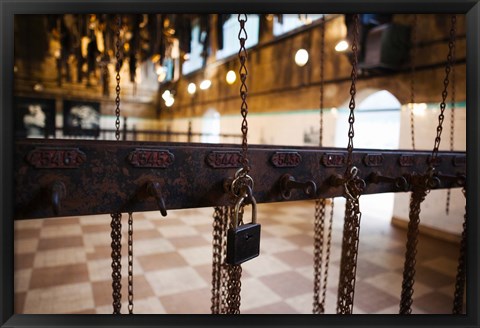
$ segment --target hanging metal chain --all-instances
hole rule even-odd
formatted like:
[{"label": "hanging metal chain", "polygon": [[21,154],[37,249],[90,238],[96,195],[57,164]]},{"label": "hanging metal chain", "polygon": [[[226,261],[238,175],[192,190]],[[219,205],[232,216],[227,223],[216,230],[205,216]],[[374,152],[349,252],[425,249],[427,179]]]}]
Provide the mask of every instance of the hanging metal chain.
[{"label": "hanging metal chain", "polygon": [[317,199],[315,203],[314,231],[314,283],[313,306],[313,314],[319,314],[324,313],[324,304],[322,304],[320,291],[321,287],[321,279],[323,263],[322,259],[323,255],[324,235],[325,221],[325,217],[326,199]]},{"label": "hanging metal chain", "polygon": [[228,209],[225,207],[215,207],[213,217],[213,245],[212,276],[212,295],[211,302],[212,300],[211,311],[212,314],[219,314],[221,309],[221,295],[222,261],[222,247],[224,234],[223,227],[223,222],[222,222],[225,218],[224,212]]},{"label": "hanging metal chain", "polygon": [[352,51],[353,55],[352,60],[351,83],[350,92],[351,98],[349,103],[349,107],[350,111],[348,120],[349,124],[348,138],[347,155],[347,163],[346,176],[349,177],[351,176],[350,171],[353,165],[352,153],[353,151],[354,126],[355,118],[354,112],[355,106],[356,84],[357,76],[358,54],[358,43],[357,45],[359,34],[359,19],[358,14],[354,14],[354,25],[352,47]]},{"label": "hanging metal chain", "polygon": [[240,43],[240,48],[238,53],[238,57],[240,62],[240,66],[239,73],[241,83],[240,88],[240,96],[242,101],[241,106],[241,114],[243,119],[241,124],[242,140],[242,156],[241,161],[243,169],[245,174],[248,174],[249,170],[250,170],[248,156],[248,144],[247,140],[248,126],[247,118],[248,110],[247,98],[248,90],[246,83],[248,72],[246,65],[247,57],[248,56],[245,44],[248,37],[245,27],[245,24],[248,18],[246,14],[238,14],[238,21],[240,24],[240,30],[238,34],[238,38]]},{"label": "hanging metal chain", "polygon": [[115,213],[111,215],[111,236],[112,240],[111,245],[112,250],[111,254],[112,262],[111,266],[112,268],[112,285],[113,307],[113,314],[120,314],[121,308],[121,287],[122,289],[121,280],[121,246],[122,248],[121,241],[122,234],[121,231],[121,217],[122,217],[121,213]]},{"label": "hanging metal chain", "polygon": [[115,103],[116,107],[115,112],[116,117],[115,126],[116,130],[115,133],[115,137],[117,141],[120,139],[120,71],[121,67],[120,44],[121,46],[120,37],[120,32],[122,25],[122,19],[120,14],[117,18],[116,45],[116,94]]},{"label": "hanging metal chain", "polygon": [[359,180],[364,184],[356,183],[355,178],[357,173],[353,169],[352,178],[345,186],[347,197],[345,212],[345,218],[343,234],[341,259],[340,268],[337,307],[337,314],[352,314],[354,298],[356,276],[357,260],[360,228],[361,216],[359,205],[359,198],[365,186],[363,180]]},{"label": "hanging metal chain", "polygon": [[444,119],[444,112],[446,108],[446,99],[448,95],[449,75],[454,63],[454,53],[456,38],[456,15],[452,15],[451,18],[450,41],[449,42],[449,51],[447,57],[447,61],[445,69],[445,77],[443,82],[444,86],[444,89],[442,93],[442,101],[440,105],[440,113],[438,119],[437,133],[434,144],[434,147],[432,151],[431,160],[429,167],[429,172],[433,172],[434,168],[434,164],[436,161],[441,140],[442,126]]},{"label": "hanging metal chain", "polygon": [[[240,298],[241,288],[241,281],[242,269],[241,265],[232,265],[225,263],[226,267],[227,275],[227,286],[226,284],[227,292],[226,305],[225,314],[240,314],[241,296]],[[228,212],[229,214],[229,222],[228,226],[231,228],[233,227],[234,207],[230,207]],[[241,207],[238,216],[239,223],[242,224],[243,222],[243,207]]]},{"label": "hanging metal chain", "polygon": [[[121,223],[122,213],[114,213],[110,215],[112,216],[111,226],[112,230],[111,233],[112,243],[111,241],[112,253],[112,279],[113,313],[116,314],[120,314],[121,312],[121,255]],[[115,111],[116,117],[115,128],[116,126],[115,135],[117,142],[120,138],[120,55],[120,33],[122,21],[120,15],[117,16],[117,26],[116,57],[117,61],[116,66],[116,79],[117,83],[116,88],[116,96],[115,103],[116,107]],[[130,314],[133,314],[133,219],[132,214],[130,211],[128,221],[128,309]]]},{"label": "hanging metal chain", "polygon": [[[451,95],[450,130],[450,150],[453,151],[454,149],[454,139],[455,117],[455,96],[456,90],[455,83],[456,85],[455,71],[456,55],[455,50],[455,46],[452,50],[452,64],[451,75],[452,73],[451,80]],[[449,215],[450,203],[451,195],[451,191],[450,187],[447,191],[446,206],[446,215]]]},{"label": "hanging metal chain", "polygon": [[[460,245],[460,252],[457,269],[457,273],[455,281],[455,288],[454,297],[453,314],[463,314],[463,301],[465,288],[466,276],[466,261],[467,239],[467,218],[466,205],[465,210],[463,226]],[[466,199],[466,189],[465,186],[462,190],[463,194]]]},{"label": "hanging metal chain", "polygon": [[403,276],[399,315],[400,314],[411,314],[411,308],[413,301],[412,299],[414,291],[413,286],[414,286],[416,257],[419,231],[420,215],[420,207],[427,194],[424,184],[415,184],[412,186],[413,190],[410,200],[409,225],[408,223],[407,240]]},{"label": "hanging metal chain", "polygon": [[[242,269],[240,265],[230,265],[226,263],[226,237],[227,227],[233,228],[233,207],[230,206],[221,208],[217,207],[214,212],[213,233],[212,288],[212,304],[211,309],[212,313],[240,314],[240,309],[241,275]],[[248,157],[248,142],[247,140],[248,128],[247,116],[248,112],[248,106],[246,101],[248,90],[246,83],[248,72],[246,66],[247,54],[245,43],[248,37],[245,27],[247,16],[246,14],[238,14],[238,21],[241,27],[238,36],[240,44],[240,49],[238,53],[240,64],[239,72],[241,83],[240,89],[242,122],[241,126],[242,136],[242,149],[241,160],[242,168],[237,171],[230,187],[230,191],[234,197],[243,197],[240,191],[244,186],[248,186],[253,190],[253,180],[248,174],[250,169]],[[239,213],[239,222],[241,223],[243,215],[243,207],[241,207]]]},{"label": "hanging metal chain", "polygon": [[328,274],[330,257],[331,244],[333,224],[334,208],[334,198],[332,198],[331,201],[331,205],[329,222],[328,229],[327,240],[327,244],[325,250],[324,267],[323,274],[323,278],[322,293],[320,301],[324,310],[325,310],[326,291]]},{"label": "hanging metal chain", "polygon": [[410,80],[410,117],[411,139],[412,149],[415,150],[415,136],[414,115],[415,93],[415,70],[417,46],[417,15],[414,13],[413,17],[411,41],[410,56],[411,65]]},{"label": "hanging metal chain", "polygon": [[323,131],[324,123],[323,125],[324,119],[324,68],[325,46],[325,14],[322,19],[321,28],[321,32],[320,51],[321,55],[320,62],[320,98],[319,102],[320,112],[320,118],[319,139],[319,146],[323,148]]},{"label": "hanging metal chain", "polygon": [[[325,304],[326,288],[331,239],[331,224],[329,227],[326,254],[324,259],[324,255],[325,214],[326,199],[317,199],[315,203],[314,230],[314,282],[313,305],[313,314],[321,314],[325,312]],[[321,27],[321,45],[320,76],[320,117],[319,140],[319,146],[323,147],[323,129],[324,125],[323,114],[323,102],[324,96],[323,92],[324,82],[324,61],[325,17],[323,17]],[[331,213],[333,214],[333,198],[332,201],[332,209]],[[322,274],[323,276],[323,285],[322,282]]]},{"label": "hanging metal chain", "polygon": [[227,305],[228,291],[228,265],[229,264],[225,263],[227,244],[227,231],[229,222],[233,212],[233,207],[225,207],[224,210],[222,223],[221,228],[222,233],[221,254],[221,282],[220,286],[221,290],[220,295],[221,299],[220,300],[220,313],[224,314],[227,313],[228,303]]},{"label": "hanging metal chain", "polygon": [[[224,207],[216,207],[214,211],[213,236],[212,288],[212,301],[211,310],[212,314],[240,314],[240,308],[241,276],[242,269],[240,265],[230,265],[225,261],[226,257],[227,231],[229,227],[233,227],[233,222],[234,208],[229,205]],[[243,219],[243,209],[239,213],[239,220],[241,225]]]},{"label": "hanging metal chain", "polygon": [[[330,254],[334,206],[334,200],[332,197],[330,216],[327,233],[325,231],[325,219],[326,199],[320,199],[316,200],[315,208],[314,231],[314,281],[313,314],[323,314],[325,311],[326,289],[327,283]],[[326,238],[327,242],[325,246],[325,233],[327,234]]]},{"label": "hanging metal chain", "polygon": [[129,212],[128,223],[128,306],[129,314],[133,314],[133,307],[134,309],[133,300],[133,219],[132,212]]},{"label": "hanging metal chain", "polygon": [[359,14],[354,14],[354,24],[352,48],[353,56],[352,61],[351,86],[350,91],[351,99],[349,105],[350,113],[348,121],[349,122],[348,143],[347,149],[348,153],[347,162],[347,169],[344,176],[345,183],[344,184],[346,201],[345,216],[342,245],[342,254],[340,266],[340,275],[338,291],[337,309],[337,313],[342,314],[351,314],[353,310],[353,306],[355,286],[357,261],[359,238],[361,215],[359,204],[359,198],[365,187],[365,182],[358,175],[358,169],[353,164],[353,158],[352,154],[353,150],[354,126],[355,119],[354,115],[358,57],[359,19]]},{"label": "hanging metal chain", "polygon": [[414,291],[416,254],[416,250],[418,241],[421,204],[430,190],[434,176],[434,166],[437,159],[441,138],[442,126],[444,119],[444,113],[446,106],[446,99],[448,94],[449,76],[453,62],[453,54],[455,46],[456,22],[456,15],[451,15],[451,23],[449,49],[445,70],[444,87],[442,94],[442,101],[440,105],[440,113],[438,117],[438,123],[434,146],[427,171],[423,176],[412,175],[411,180],[411,184],[413,190],[410,203],[409,223],[408,227],[406,251],[405,258],[400,306],[400,314],[411,314],[412,299]]}]

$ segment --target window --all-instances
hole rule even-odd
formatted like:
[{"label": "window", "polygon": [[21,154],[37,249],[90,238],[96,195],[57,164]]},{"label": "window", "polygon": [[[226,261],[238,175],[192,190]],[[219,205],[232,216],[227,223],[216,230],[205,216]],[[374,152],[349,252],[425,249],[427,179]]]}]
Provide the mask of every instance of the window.
[{"label": "window", "polygon": [[[203,64],[203,56],[202,58],[203,45],[201,42],[200,33],[200,19],[196,19],[192,22],[191,41],[191,52],[189,55],[189,59],[183,63],[182,68],[182,74],[185,75],[190,73],[201,68]],[[205,35],[201,36],[205,38]]]},{"label": "window", "polygon": [[[239,29],[238,14],[232,14],[228,20],[224,23],[223,28],[223,49],[219,49],[216,54],[216,58],[217,60],[225,58],[238,52],[240,46],[238,38]],[[245,44],[246,48],[252,47],[258,43],[259,35],[259,15],[253,14],[255,15],[247,15],[247,21],[245,24],[245,28],[248,36]]]},{"label": "window", "polygon": [[310,23],[323,17],[323,14],[283,14],[282,17],[282,21],[280,24],[278,15],[274,15],[273,35],[278,36],[288,32],[299,27],[310,24]]},{"label": "window", "polygon": [[220,143],[220,114],[215,109],[209,108],[205,113],[202,120],[202,132],[201,143]]}]

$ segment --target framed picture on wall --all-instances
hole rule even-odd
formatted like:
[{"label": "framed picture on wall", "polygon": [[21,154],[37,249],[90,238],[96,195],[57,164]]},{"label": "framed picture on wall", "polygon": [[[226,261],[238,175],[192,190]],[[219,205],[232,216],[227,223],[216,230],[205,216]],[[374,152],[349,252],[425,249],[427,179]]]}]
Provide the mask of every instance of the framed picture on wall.
[{"label": "framed picture on wall", "polygon": [[44,138],[47,136],[51,136],[55,134],[55,99],[38,98],[28,97],[14,97],[15,136],[18,138]]},{"label": "framed picture on wall", "polygon": [[98,137],[100,132],[100,102],[82,101],[63,100],[63,134],[66,136],[89,136]]}]

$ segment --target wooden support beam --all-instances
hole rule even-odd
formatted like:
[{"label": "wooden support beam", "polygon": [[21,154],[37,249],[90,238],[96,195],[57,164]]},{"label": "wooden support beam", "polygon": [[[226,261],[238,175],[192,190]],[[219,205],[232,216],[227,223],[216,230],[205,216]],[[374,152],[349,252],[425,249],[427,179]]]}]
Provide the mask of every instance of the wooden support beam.
[{"label": "wooden support beam", "polygon": [[[14,154],[15,174],[15,219],[23,219],[101,214],[116,212],[129,212],[178,209],[231,204],[231,197],[224,189],[225,182],[232,178],[240,166],[240,145],[193,144],[177,143],[98,141],[78,140],[37,140],[29,139],[17,141]],[[289,201],[343,196],[343,187],[335,177],[342,177],[345,171],[346,149],[326,148],[253,145],[249,149],[251,176],[255,182],[253,193],[257,203]],[[409,176],[413,173],[421,174],[426,171],[431,151],[356,149],[353,154],[354,162],[366,184],[365,194],[408,191]],[[440,152],[436,166],[439,184],[432,189],[458,187],[460,183],[456,176],[466,176],[465,152]]]}]

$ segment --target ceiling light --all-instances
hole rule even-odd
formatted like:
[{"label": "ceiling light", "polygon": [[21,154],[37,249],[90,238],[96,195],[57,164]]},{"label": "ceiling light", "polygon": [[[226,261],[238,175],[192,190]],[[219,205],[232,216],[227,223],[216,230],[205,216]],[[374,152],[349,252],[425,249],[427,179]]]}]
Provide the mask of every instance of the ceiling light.
[{"label": "ceiling light", "polygon": [[170,96],[166,101],[165,99],[165,104],[167,107],[171,107],[174,103],[174,99],[173,96]]},{"label": "ceiling light", "polygon": [[158,74],[158,82],[162,82],[166,79],[167,73],[167,71],[165,67],[163,66],[157,66],[156,71],[157,76]]},{"label": "ceiling light", "polygon": [[295,62],[298,66],[303,67],[308,61],[309,56],[307,50],[303,49],[300,49],[296,52],[295,57]]},{"label": "ceiling light", "polygon": [[191,95],[195,94],[196,90],[196,86],[195,83],[189,83],[188,87],[187,88],[187,92]]},{"label": "ceiling light", "polygon": [[232,85],[236,80],[236,74],[233,70],[229,70],[226,75],[226,82],[230,85]]},{"label": "ceiling light", "polygon": [[154,63],[159,62],[161,58],[160,54],[154,54],[151,59],[152,62]]},{"label": "ceiling light", "polygon": [[209,88],[211,85],[211,81],[208,79],[203,80],[200,84],[200,86],[199,86],[201,90],[205,90]]},{"label": "ceiling light", "polygon": [[342,52],[347,50],[349,46],[348,42],[345,40],[341,40],[340,43],[339,41],[335,47],[335,50],[338,52]]},{"label": "ceiling light", "polygon": [[162,98],[166,101],[170,98],[172,97],[171,92],[169,90],[165,90],[162,95]]}]

